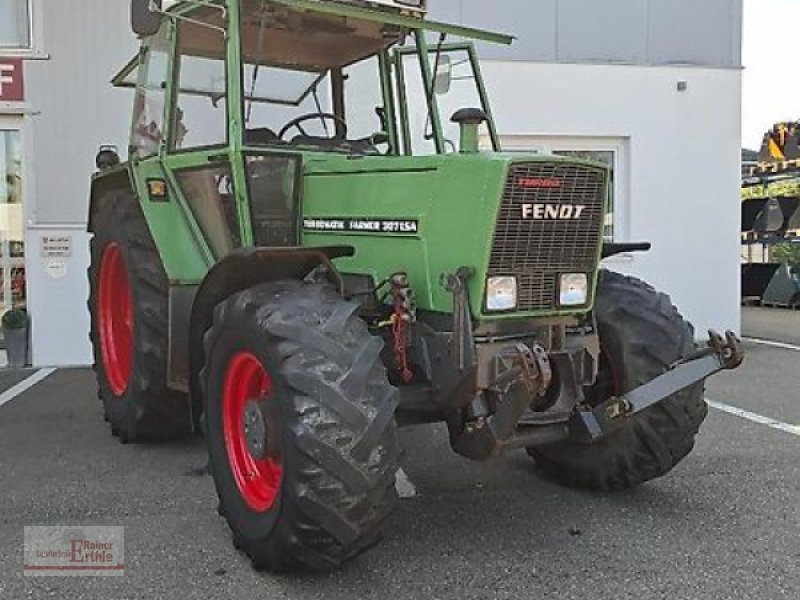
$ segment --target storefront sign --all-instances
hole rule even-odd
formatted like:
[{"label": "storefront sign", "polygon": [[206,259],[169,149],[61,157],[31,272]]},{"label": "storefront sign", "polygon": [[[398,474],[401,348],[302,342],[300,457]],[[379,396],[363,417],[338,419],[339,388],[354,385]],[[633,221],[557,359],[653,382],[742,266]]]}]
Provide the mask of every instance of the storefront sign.
[{"label": "storefront sign", "polygon": [[72,238],[69,236],[41,236],[41,258],[67,258],[72,256]]},{"label": "storefront sign", "polygon": [[5,102],[20,102],[24,100],[23,64],[22,59],[16,58],[0,58],[0,101]]}]

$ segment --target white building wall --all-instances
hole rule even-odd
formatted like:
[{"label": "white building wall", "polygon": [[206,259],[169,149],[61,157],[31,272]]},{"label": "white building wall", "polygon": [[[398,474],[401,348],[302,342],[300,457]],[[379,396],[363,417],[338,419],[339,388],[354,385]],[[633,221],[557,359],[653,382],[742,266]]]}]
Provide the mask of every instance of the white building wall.
[{"label": "white building wall", "polygon": [[[670,293],[675,303],[695,325],[700,336],[710,327],[740,330],[739,289],[739,204],[741,72],[737,69],[560,64],[484,61],[483,68],[500,134],[508,146],[524,147],[544,138],[614,138],[626,141],[628,166],[621,171],[627,191],[617,212],[617,241],[652,241],[653,251],[609,260],[609,268],[635,275]],[[678,81],[686,81],[687,91],[678,92]]]},{"label": "white building wall", "polygon": [[[483,66],[501,135],[510,144],[523,146],[545,138],[580,140],[596,138],[624,140],[626,150],[627,204],[618,210],[618,240],[653,241],[653,252],[611,261],[615,269],[635,274],[670,292],[681,309],[694,321],[700,333],[709,326],[739,329],[738,194],[741,83],[739,70],[690,67],[651,67],[485,60]],[[87,295],[88,236],[84,233],[90,176],[97,147],[104,143],[117,144],[125,156],[131,100],[130,92],[111,89],[108,80],[138,49],[128,25],[128,0],[40,1],[37,50],[50,58],[26,62],[26,94],[31,112],[25,119],[23,143],[26,157],[26,198],[28,302],[33,324],[34,365],[90,363],[89,320],[85,304]],[[72,255],[55,267],[40,256],[41,235],[72,236]],[[677,92],[676,82],[686,80],[687,92]]]},{"label": "white building wall", "polygon": [[[26,183],[28,308],[32,318],[33,365],[90,364],[89,318],[86,306],[87,293],[88,236],[85,232],[90,179],[94,169],[94,157],[100,144],[117,144],[124,158],[130,120],[131,94],[110,87],[110,79],[137,51],[137,42],[130,32],[128,0],[83,0],[79,2],[45,0],[38,4],[41,32],[38,47],[49,59],[28,61],[25,66],[26,94],[30,110],[23,133],[26,162]],[[68,236],[72,238],[72,256],[59,261],[48,261],[41,256],[40,248],[42,235]]]}]

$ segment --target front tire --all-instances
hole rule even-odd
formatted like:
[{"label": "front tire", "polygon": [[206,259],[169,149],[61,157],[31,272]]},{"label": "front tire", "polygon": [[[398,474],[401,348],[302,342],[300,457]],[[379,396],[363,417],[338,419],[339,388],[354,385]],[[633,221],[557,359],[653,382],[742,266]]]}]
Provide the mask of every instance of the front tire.
[{"label": "front tire", "polygon": [[276,572],[299,569],[330,570],[365,550],[378,540],[381,526],[397,499],[394,484],[399,452],[394,413],[397,404],[396,389],[390,385],[379,356],[383,345],[357,316],[357,304],[346,302],[330,287],[298,282],[264,283],[232,296],[217,307],[213,325],[205,337],[207,363],[201,376],[204,385],[210,465],[223,513],[232,531],[234,546],[247,553],[256,568]]},{"label": "front tire", "polygon": [[[630,418],[622,428],[593,444],[565,442],[528,449],[540,469],[551,478],[565,485],[596,490],[626,489],[666,474],[691,452],[700,426],[707,414],[703,383],[699,383]],[[638,279],[603,270],[600,274],[595,311],[601,347],[600,371],[596,384],[586,392],[590,402],[598,404],[613,395],[620,395],[648,382],[664,372],[677,361],[691,354],[694,349],[694,334],[692,326],[682,318],[668,297]]]}]

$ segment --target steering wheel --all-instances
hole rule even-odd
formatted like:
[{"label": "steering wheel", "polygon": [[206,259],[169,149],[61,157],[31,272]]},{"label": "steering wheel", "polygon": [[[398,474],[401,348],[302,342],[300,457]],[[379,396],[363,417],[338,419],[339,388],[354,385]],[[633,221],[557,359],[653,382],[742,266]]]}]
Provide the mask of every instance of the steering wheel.
[{"label": "steering wheel", "polygon": [[303,128],[301,124],[309,120],[315,119],[326,120],[331,120],[341,127],[342,136],[345,140],[347,137],[347,124],[343,118],[331,113],[318,112],[305,114],[293,119],[284,126],[279,132],[278,137],[282,139],[288,130],[294,127],[305,137],[310,137]]}]

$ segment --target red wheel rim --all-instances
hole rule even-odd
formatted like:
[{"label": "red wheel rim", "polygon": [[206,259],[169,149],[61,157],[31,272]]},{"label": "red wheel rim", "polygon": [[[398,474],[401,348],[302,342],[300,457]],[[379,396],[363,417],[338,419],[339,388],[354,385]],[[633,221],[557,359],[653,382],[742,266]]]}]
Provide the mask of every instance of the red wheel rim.
[{"label": "red wheel rim", "polygon": [[132,298],[127,273],[120,248],[116,243],[110,243],[104,248],[101,259],[98,296],[99,327],[101,352],[106,379],[114,395],[119,396],[126,391],[130,377],[132,362],[132,340],[133,318]]},{"label": "red wheel rim", "polygon": [[249,508],[257,512],[265,512],[273,506],[278,494],[282,477],[282,466],[279,457],[269,455],[259,458],[250,451],[252,447],[248,442],[245,423],[247,409],[255,404],[258,399],[264,400],[271,396],[273,388],[272,381],[259,360],[249,352],[240,352],[233,357],[228,365],[224,381],[222,405],[224,438],[231,471],[242,497]]}]

